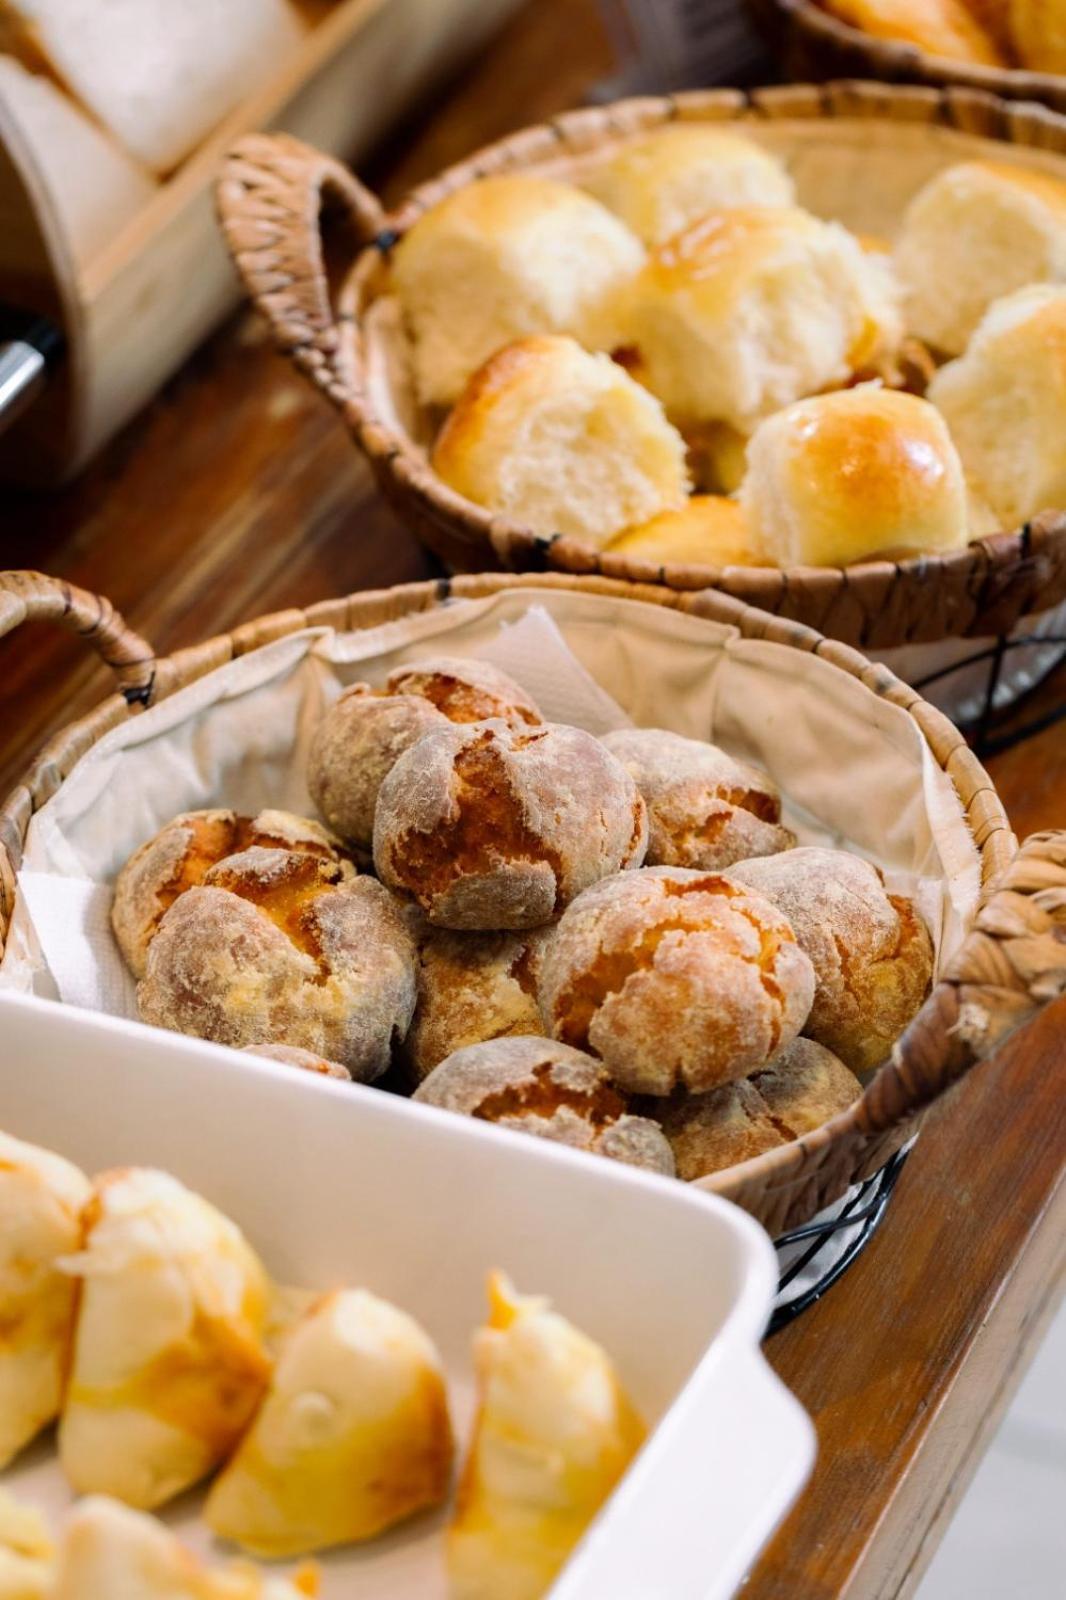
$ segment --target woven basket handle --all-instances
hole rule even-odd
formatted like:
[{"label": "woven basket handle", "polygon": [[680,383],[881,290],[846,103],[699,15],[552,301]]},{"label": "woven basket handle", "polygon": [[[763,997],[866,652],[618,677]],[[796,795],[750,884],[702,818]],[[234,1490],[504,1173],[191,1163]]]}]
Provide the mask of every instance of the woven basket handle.
[{"label": "woven basket handle", "polygon": [[251,300],[268,321],[277,343],[335,403],[342,406],[353,385],[340,366],[340,331],[333,308],[323,253],[321,212],[330,202],[340,207],[362,243],[379,235],[386,220],[381,203],[342,164],[287,135],[255,135],[241,139],[226,158],[216,191],[217,206],[229,250]]},{"label": "woven basket handle", "polygon": [[154,681],[155,654],[151,646],[130,628],[107,599],[56,578],[32,571],[0,571],[0,638],[27,621],[54,620],[87,640],[115,675],[120,690],[131,704],[148,705]]},{"label": "woven basket handle", "polygon": [[892,1058],[869,1085],[859,1108],[859,1126],[871,1134],[888,1131],[931,1103],[977,1063],[992,1055],[1014,1031],[1029,1023],[1048,1004],[1066,994],[1066,830],[1031,834],[987,898],[967,939],[923,1007],[898,1042]]}]

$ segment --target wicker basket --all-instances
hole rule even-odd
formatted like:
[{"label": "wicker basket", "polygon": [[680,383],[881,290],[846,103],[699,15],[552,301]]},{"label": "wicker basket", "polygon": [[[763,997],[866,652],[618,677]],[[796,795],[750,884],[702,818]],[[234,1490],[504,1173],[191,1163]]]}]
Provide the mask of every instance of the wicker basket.
[{"label": "wicker basket", "polygon": [[761,25],[765,38],[781,58],[788,75],[802,79],[875,78],[884,82],[938,86],[950,85],[989,92],[1009,100],[1038,102],[1066,114],[1066,77],[1020,69],[1007,69],[968,64],[932,56],[907,43],[874,37],[830,15],[812,0],[747,0]]},{"label": "wicker basket", "polygon": [[[454,569],[562,570],[692,589],[714,586],[750,604],[865,649],[1008,634],[1022,616],[1049,609],[1066,597],[1066,513],[1043,516],[1020,530],[983,539],[947,556],[868,562],[846,568],[759,568],[661,565],[596,550],[572,538],[547,539],[478,507],[450,490],[430,469],[424,447],[426,426],[397,372],[397,327],[375,312],[386,302],[389,249],[421,213],[448,192],[489,172],[522,167],[569,175],[628,136],[673,118],[747,122],[753,135],[791,158],[802,201],[865,232],[889,232],[913,192],[940,166],[994,148],[997,157],[1066,173],[1066,122],[1037,107],[1016,108],[987,96],[837,83],[824,89],[793,87],[745,93],[725,90],[617,102],[609,107],[576,112],[498,143],[418,189],[390,216],[343,166],[284,136],[254,136],[237,145],[219,184],[218,199],[229,246],[253,300],[270,323],[279,345],[334,403],[375,470],[380,487],[422,541]],[[334,307],[323,265],[320,214],[322,208],[339,207],[365,245],[347,274]]]},{"label": "wicker basket", "polygon": [[983,897],[974,928],[893,1053],[854,1106],[811,1135],[700,1182],[746,1208],[774,1234],[807,1220],[858,1180],[876,1171],[915,1132],[925,1108],[1051,1000],[1066,992],[1066,833],[1035,834],[1020,851],[990,780],[953,726],[885,668],[872,665],[851,648],[826,639],[805,626],[776,619],[713,591],[684,593],[597,577],[480,575],[361,594],[269,616],[158,661],[147,644],[130,631],[106,601],[36,573],[1,573],[0,578],[0,636],[29,619],[52,618],[87,638],[116,673],[120,691],[54,738],[0,809],[0,953],[10,924],[25,833],[35,810],[54,794],[80,758],[110,729],[143,706],[154,704],[227,661],[310,625],[360,630],[437,607],[450,597],[477,598],[526,587],[582,590],[651,603],[734,625],[747,638],[765,639],[819,655],[910,714],[961,801],[981,858]]}]

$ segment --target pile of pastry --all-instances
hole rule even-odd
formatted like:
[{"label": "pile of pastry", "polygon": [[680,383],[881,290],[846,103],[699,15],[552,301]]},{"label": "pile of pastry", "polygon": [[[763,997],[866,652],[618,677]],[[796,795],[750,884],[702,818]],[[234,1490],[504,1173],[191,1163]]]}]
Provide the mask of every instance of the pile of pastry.
[{"label": "pile of pastry", "polygon": [[910,44],[931,55],[958,62],[1001,69],[1019,67],[1042,73],[1066,74],[1066,0],[818,0],[828,13],[874,37]]},{"label": "pile of pastry", "polygon": [[437,476],[459,495],[548,539],[561,535],[656,563],[846,565],[863,559],[948,550],[1066,503],[1066,182],[1017,166],[966,161],[937,174],[914,196],[894,247],[799,208],[786,166],[753,140],[713,123],[678,122],[630,140],[581,169],[581,186],[523,172],[488,176],[458,189],[418,218],[391,253],[391,283],[409,339],[414,389],[428,419],[442,419],[430,455]]},{"label": "pile of pastry", "polygon": [[887,891],[877,868],[846,851],[800,847],[781,821],[781,796],[768,776],[714,746],[659,729],[624,729],[599,738],[573,727],[545,722],[527,693],[487,662],[433,658],[396,668],[381,688],[353,684],[324,713],[311,745],[306,785],[327,824],[270,810],[251,818],[220,810],[182,814],[136,851],[117,878],[111,921],[147,1022],[336,1075],[411,1091],[417,1100],[691,1180],[800,1137],[849,1105],[922,1003],[933,972],[932,940],[912,901]]},{"label": "pile of pastry", "polygon": [[[145,1168],[108,1171],[93,1181],[57,1154],[0,1133],[0,1399],[0,1469],[57,1417],[59,1461],[74,1491],[96,1497],[78,1509],[57,1552],[38,1521],[0,1499],[0,1592],[17,1600],[150,1600],[291,1600],[314,1591],[313,1574],[267,1581],[245,1566],[207,1574],[167,1531],[142,1514],[159,1508],[214,1473],[202,1514],[212,1532],[261,1557],[286,1558],[374,1537],[450,1495],[454,1446],[443,1367],[432,1340],[411,1316],[364,1289],[342,1288],[317,1296],[278,1289],[236,1225],[169,1175]],[[636,1453],[645,1433],[605,1352],[541,1300],[519,1296],[498,1272],[489,1279],[490,1318],[474,1339],[480,1402],[446,1543],[452,1600],[534,1600],[544,1592]]]}]

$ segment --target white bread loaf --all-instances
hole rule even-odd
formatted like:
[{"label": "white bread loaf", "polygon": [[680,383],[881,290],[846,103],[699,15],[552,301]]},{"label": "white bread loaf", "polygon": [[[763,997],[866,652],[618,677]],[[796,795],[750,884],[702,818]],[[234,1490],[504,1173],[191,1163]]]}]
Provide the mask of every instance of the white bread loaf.
[{"label": "white bread loaf", "polygon": [[981,322],[965,354],[939,371],[929,389],[929,400],[943,413],[970,479],[1004,526],[1012,528],[1044,509],[1066,509],[1066,286],[1032,286],[995,303]]},{"label": "white bread loaf", "polygon": [[303,33],[304,23],[287,0],[181,0],[179,5],[166,0],[4,0],[7,38],[30,45],[92,113],[113,132],[127,152],[161,174],[175,167],[232,109],[280,67]]},{"label": "white bread loaf", "polygon": [[56,216],[77,265],[87,263],[152,197],[157,187],[149,174],[135,163],[48,78],[30,73],[13,57],[0,55],[0,108],[23,135],[46,186]]},{"label": "white bread loaf", "polygon": [[895,255],[896,268],[904,289],[904,308],[909,331],[946,355],[961,354],[988,307],[996,300],[1032,283],[1066,281],[1066,183],[1045,173],[989,162],[965,162],[943,170],[921,189],[908,207]]}]

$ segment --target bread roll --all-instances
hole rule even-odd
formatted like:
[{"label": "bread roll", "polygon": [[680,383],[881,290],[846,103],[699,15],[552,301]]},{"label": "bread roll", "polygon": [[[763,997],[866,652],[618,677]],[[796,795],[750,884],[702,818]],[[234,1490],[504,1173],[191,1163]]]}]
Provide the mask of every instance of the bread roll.
[{"label": "bread roll", "polygon": [[1004,67],[1006,62],[994,39],[962,0],[822,0],[826,10],[843,21],[874,37],[908,43],[928,54],[948,60],[991,67]]},{"label": "bread roll", "polygon": [[937,174],[920,190],[907,209],[895,255],[896,268],[904,290],[905,313],[910,331],[945,355],[961,355],[985,313],[994,301],[1030,284],[1066,282],[1066,183],[1048,174],[998,163],[972,161],[955,165]]},{"label": "bread roll", "polygon": [[419,697],[434,705],[450,722],[462,724],[498,717],[515,729],[540,725],[543,719],[533,699],[508,675],[490,662],[473,658],[429,656],[396,668],[389,675],[385,685],[387,694]]},{"label": "bread roll", "polygon": [[1013,44],[1022,65],[1034,71],[1061,75],[1066,73],[1066,3],[1062,0],[1008,0],[1010,33]]},{"label": "bread roll", "polygon": [[902,331],[893,287],[886,295],[886,272],[843,227],[788,207],[713,212],[654,251],[644,269],[622,294],[616,315],[627,346],[636,347],[641,375],[675,421],[683,426],[721,420],[746,434],[760,418],[798,398],[840,382],[898,344]]},{"label": "bread roll", "polygon": [[964,0],[966,9],[997,45],[1005,60],[1013,62],[1014,48],[1010,25],[1010,12],[1012,0]]},{"label": "bread roll", "polygon": [[693,495],[680,509],[663,512],[619,536],[608,547],[610,552],[659,563],[689,563],[719,567],[763,564],[763,560],[750,541],[741,509],[733,499],[715,495]]},{"label": "bread roll", "polygon": [[582,185],[626,223],[648,245],[658,245],[711,211],[740,207],[793,205],[794,187],[781,161],[752,140],[720,126],[701,122],[677,122],[626,141],[614,155],[590,169]]},{"label": "bread roll", "polygon": [[16,1500],[0,1488],[0,1597],[4,1600],[53,1600],[54,1548],[43,1518],[37,1510]]},{"label": "bread roll", "polygon": [[1066,286],[1030,287],[994,303],[980,324],[965,354],[939,370],[928,395],[944,416],[969,477],[1004,526],[1012,529],[1042,510],[1066,508]]},{"label": "bread roll", "polygon": [[425,404],[455,403],[470,376],[501,348],[533,334],[568,334],[593,347],[600,342],[600,322],[606,297],[640,268],[643,248],[624,223],[588,194],[565,183],[522,173],[484,178],[459,188],[419,218],[396,247],[393,258],[394,283],[412,340],[417,391]]},{"label": "bread roll", "polygon": [[931,403],[908,394],[866,386],[800,401],[762,423],[749,444],[747,473],[739,499],[753,540],[779,565],[847,565],[856,561],[921,552],[944,552],[963,546],[969,535],[967,490],[962,465],[943,419]]},{"label": "bread roll", "polygon": [[763,896],[741,892],[726,878],[677,868],[655,867],[607,879],[583,893],[562,916],[541,966],[539,994],[544,1021],[555,1039],[600,1056],[617,1087],[627,1093],[667,1096],[677,1087],[699,1093],[759,1071],[797,1035],[806,1021],[814,992],[814,971],[785,918]]},{"label": "bread roll", "polygon": [[542,535],[566,534],[602,547],[624,528],[684,502],[689,486],[683,439],[666,419],[658,402],[607,356],[590,354],[568,337],[529,338],[500,350],[470,380],[439,436],[431,461],[436,472],[455,492]]},{"label": "bread roll", "polygon": [[351,1082],[351,1074],[348,1069],[337,1062],[329,1061],[319,1055],[298,1047],[278,1044],[262,1043],[243,1047],[242,1052],[319,1075],[347,1082]]},{"label": "bread roll", "polygon": [[283,65],[304,32],[299,15],[286,0],[225,0],[225,26],[220,26],[218,0],[182,0],[179,6],[160,0],[5,0],[5,17],[0,19],[0,47],[29,50],[46,61],[100,122],[110,129],[129,153],[153,171],[164,173],[176,166],[227,113]]},{"label": "bread roll", "polygon": [[420,1081],[453,1052],[495,1038],[543,1033],[536,993],[536,979],[541,957],[551,928],[518,934],[502,933],[473,934],[430,929],[419,945],[418,1004],[403,1052]]}]

